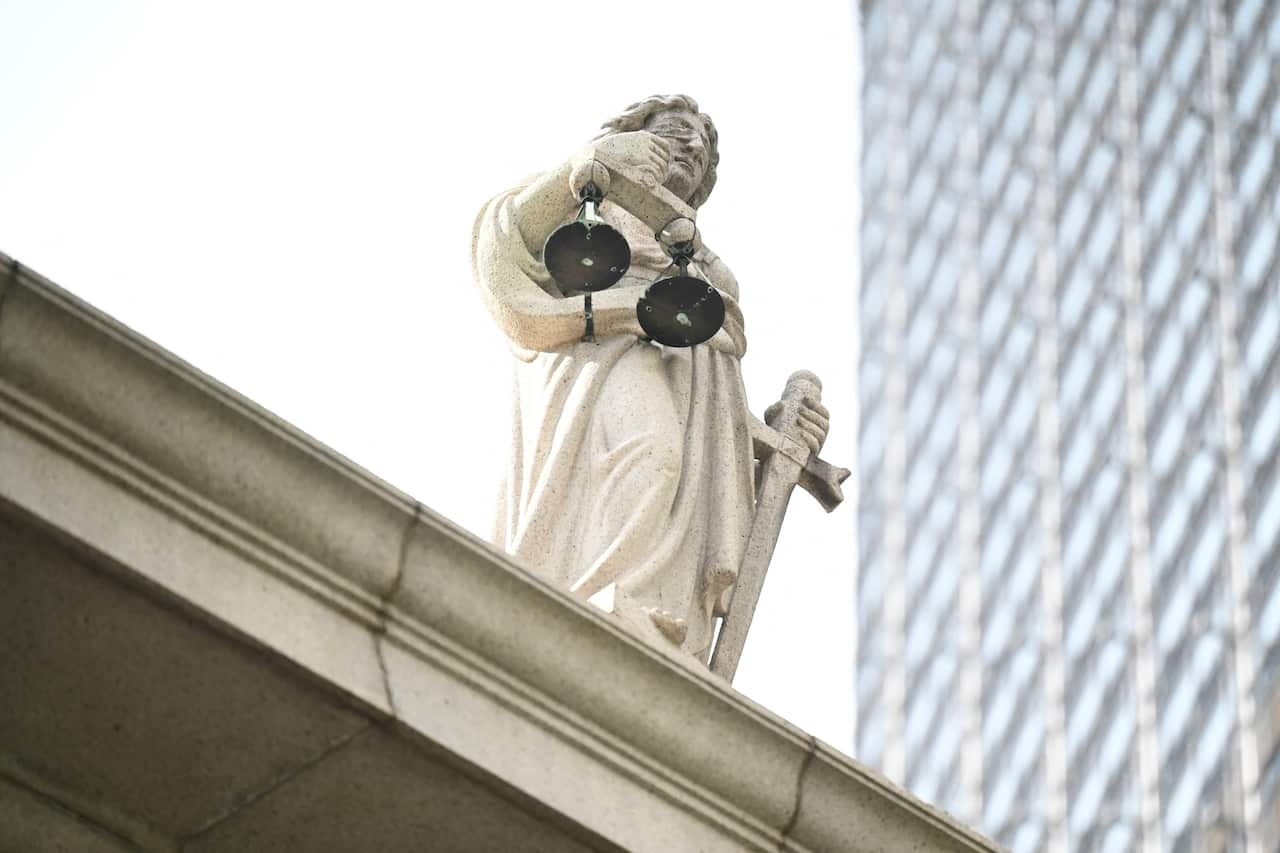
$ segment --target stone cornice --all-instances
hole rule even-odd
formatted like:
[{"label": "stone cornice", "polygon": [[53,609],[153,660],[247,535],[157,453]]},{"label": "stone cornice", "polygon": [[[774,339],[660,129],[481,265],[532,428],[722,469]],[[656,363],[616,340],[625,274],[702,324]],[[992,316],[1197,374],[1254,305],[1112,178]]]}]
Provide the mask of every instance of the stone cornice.
[{"label": "stone cornice", "polygon": [[[643,815],[642,796],[686,814],[725,850],[994,850],[992,843],[751,702],[707,672],[649,648],[592,607],[550,588],[493,548],[288,424],[5,256],[0,259],[0,496],[207,613],[210,619],[310,670],[377,719],[391,721],[443,746],[606,838],[627,838],[627,815],[591,813],[555,780],[556,761],[573,762],[574,773],[621,779],[639,793],[622,807]],[[165,525],[163,535],[123,534],[108,522],[90,521],[80,502],[126,501],[141,508],[130,523]],[[488,715],[512,737],[487,744],[475,738],[475,715]],[[267,597],[279,611],[265,615],[245,605],[255,594]],[[197,549],[208,556],[199,572],[176,566]],[[670,843],[655,826],[651,849]]]}]

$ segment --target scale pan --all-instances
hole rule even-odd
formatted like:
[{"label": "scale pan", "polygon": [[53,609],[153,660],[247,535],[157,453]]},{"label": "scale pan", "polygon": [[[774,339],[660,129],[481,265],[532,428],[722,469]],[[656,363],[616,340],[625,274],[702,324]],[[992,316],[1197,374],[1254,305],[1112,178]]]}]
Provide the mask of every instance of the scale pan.
[{"label": "scale pan", "polygon": [[702,343],[714,336],[724,323],[725,305],[719,293],[704,280],[685,275],[661,279],[651,285],[637,303],[638,322],[651,339],[668,346],[687,347]]},{"label": "scale pan", "polygon": [[551,234],[544,247],[543,258],[549,272],[565,291],[597,291],[609,288],[623,276],[629,267],[631,255],[627,242],[620,232],[605,223],[589,225],[579,220],[563,225]]}]

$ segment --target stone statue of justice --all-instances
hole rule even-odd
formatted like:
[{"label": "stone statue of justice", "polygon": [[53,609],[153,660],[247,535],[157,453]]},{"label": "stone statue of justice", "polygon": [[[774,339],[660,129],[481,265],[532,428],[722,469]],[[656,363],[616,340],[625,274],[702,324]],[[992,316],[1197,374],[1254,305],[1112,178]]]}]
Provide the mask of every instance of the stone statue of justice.
[{"label": "stone statue of justice", "polygon": [[803,370],[791,375],[780,401],[769,407],[762,422],[748,410],[740,364],[746,345],[737,281],[725,263],[701,241],[695,214],[714,188],[719,157],[717,129],[690,96],[647,97],[604,124],[602,135],[557,166],[493,198],[474,224],[473,280],[515,355],[512,450],[499,500],[495,542],[535,572],[610,613],[651,644],[696,658],[732,682],[792,490],[799,484],[831,512],[842,500],[841,484],[850,473],[818,458],[830,424],[817,377]]}]

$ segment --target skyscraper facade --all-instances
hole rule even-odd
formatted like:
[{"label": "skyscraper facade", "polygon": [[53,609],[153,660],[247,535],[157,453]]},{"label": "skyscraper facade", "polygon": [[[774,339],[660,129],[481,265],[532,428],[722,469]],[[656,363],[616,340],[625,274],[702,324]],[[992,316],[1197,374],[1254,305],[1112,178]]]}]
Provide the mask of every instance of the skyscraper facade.
[{"label": "skyscraper facade", "polygon": [[863,0],[863,190],[859,466],[859,545],[856,755],[1017,851],[1280,851],[1280,173],[1280,4],[1259,0]]}]

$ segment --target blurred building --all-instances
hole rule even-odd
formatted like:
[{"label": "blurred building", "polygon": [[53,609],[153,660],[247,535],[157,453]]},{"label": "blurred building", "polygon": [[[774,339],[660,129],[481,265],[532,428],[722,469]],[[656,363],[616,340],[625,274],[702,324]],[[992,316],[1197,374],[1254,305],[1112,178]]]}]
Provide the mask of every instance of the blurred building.
[{"label": "blurred building", "polygon": [[864,128],[860,391],[861,403],[856,755],[1017,851],[1274,851],[1280,840],[1280,209],[1280,4],[1243,0],[863,2]]}]

